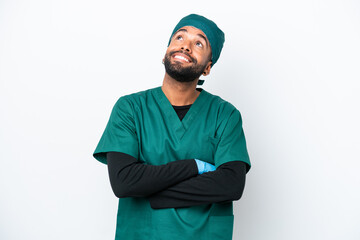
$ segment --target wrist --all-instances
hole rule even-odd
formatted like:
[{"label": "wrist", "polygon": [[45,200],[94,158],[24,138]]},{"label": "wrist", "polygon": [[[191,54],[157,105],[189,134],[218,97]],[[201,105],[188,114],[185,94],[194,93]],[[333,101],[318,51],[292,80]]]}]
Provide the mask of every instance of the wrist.
[{"label": "wrist", "polygon": [[196,163],[198,170],[198,174],[202,174],[204,171],[204,162],[198,159],[194,159]]}]

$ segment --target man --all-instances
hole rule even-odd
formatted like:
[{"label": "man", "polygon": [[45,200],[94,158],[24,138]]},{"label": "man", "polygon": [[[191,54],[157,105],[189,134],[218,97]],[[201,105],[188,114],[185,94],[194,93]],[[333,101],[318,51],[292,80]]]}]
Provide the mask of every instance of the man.
[{"label": "man", "polygon": [[166,71],[162,87],[160,87],[121,97],[114,106],[108,123],[94,154],[95,159],[107,164],[112,188],[119,201],[116,232],[116,239],[160,240],[221,239],[232,239],[233,225],[233,208],[232,201],[240,199],[244,188],[246,172],[251,168],[247,151],[240,112],[233,106],[219,97],[215,96],[196,86],[201,83],[200,76],[209,74],[212,67],[218,59],[224,42],[224,34],[213,21],[201,16],[192,14],[180,20],[173,32],[163,61]]}]

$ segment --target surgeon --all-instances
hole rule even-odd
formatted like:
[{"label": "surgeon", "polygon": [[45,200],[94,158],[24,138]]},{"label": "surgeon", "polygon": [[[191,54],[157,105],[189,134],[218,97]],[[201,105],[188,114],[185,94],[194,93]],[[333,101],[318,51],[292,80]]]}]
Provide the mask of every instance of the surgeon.
[{"label": "surgeon", "polygon": [[93,155],[100,162],[107,164],[111,186],[115,194],[119,199],[115,240],[140,240],[231,240],[233,231],[233,201],[241,198],[245,183],[245,177],[251,166],[247,150],[240,112],[233,105],[197,86],[203,83],[199,78],[208,75],[219,58],[225,40],[224,34],[214,22],[200,15],[192,14],[181,19],[172,32],[164,58],[165,74],[162,86],[120,97],[113,108],[110,118]]}]

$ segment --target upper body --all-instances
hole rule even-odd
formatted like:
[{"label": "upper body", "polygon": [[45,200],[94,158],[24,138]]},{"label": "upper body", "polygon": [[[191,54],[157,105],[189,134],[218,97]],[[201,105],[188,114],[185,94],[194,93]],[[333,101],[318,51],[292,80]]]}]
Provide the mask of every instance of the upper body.
[{"label": "upper body", "polygon": [[[231,104],[219,97],[211,94],[203,89],[196,88],[200,75],[208,75],[213,64],[217,61],[222,47],[221,32],[213,22],[197,15],[191,15],[183,19],[175,28],[164,58],[164,63],[166,71],[162,86],[152,89],[121,97],[114,106],[111,116],[103,135],[94,153],[95,158],[108,165],[111,184],[115,193],[119,198],[119,203],[116,239],[231,239],[233,222],[232,201],[241,198],[246,172],[251,168],[247,151],[240,112]],[[183,119],[179,118],[175,106],[190,106]],[[214,169],[200,172],[200,163],[215,165]],[[219,34],[221,39],[215,39]]]}]

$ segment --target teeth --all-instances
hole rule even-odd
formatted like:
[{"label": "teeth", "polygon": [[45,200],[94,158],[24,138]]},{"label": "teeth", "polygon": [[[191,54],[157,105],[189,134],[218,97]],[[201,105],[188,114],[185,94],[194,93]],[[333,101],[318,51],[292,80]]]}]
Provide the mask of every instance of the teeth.
[{"label": "teeth", "polygon": [[189,60],[184,57],[177,55],[173,58],[176,58],[184,60],[187,62],[189,62]]}]

